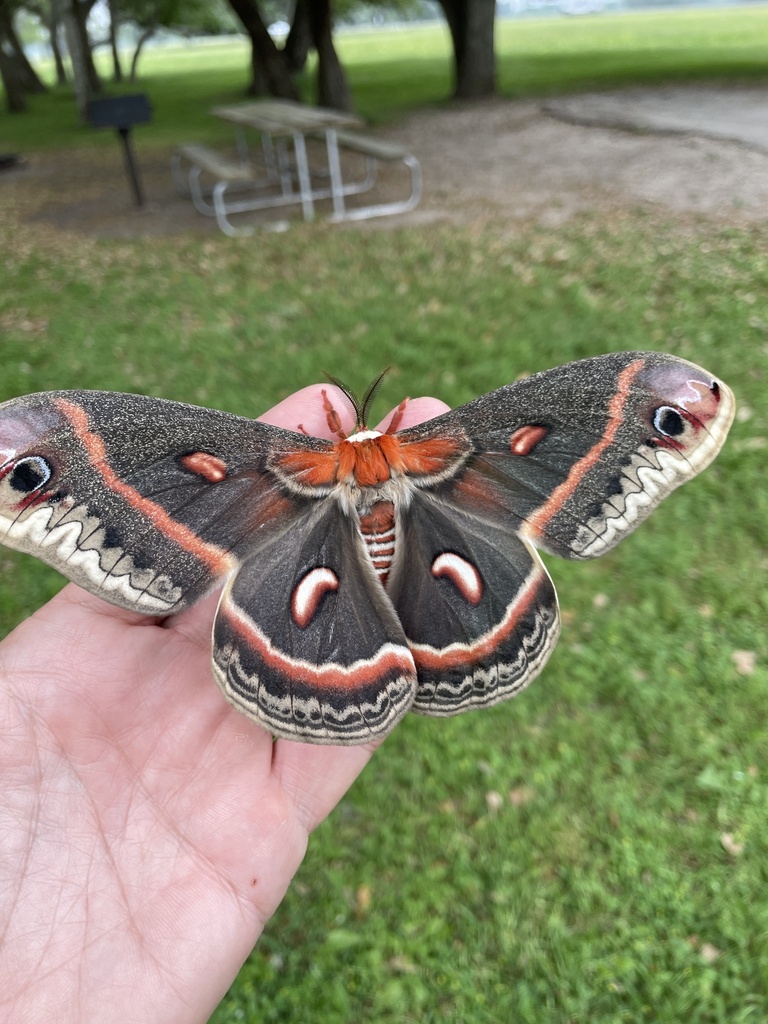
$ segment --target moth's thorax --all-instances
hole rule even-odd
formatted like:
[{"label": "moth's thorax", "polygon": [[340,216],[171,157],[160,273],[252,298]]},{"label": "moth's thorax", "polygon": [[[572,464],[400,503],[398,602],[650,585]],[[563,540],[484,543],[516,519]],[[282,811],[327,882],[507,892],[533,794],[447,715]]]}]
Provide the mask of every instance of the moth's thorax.
[{"label": "moth's thorax", "polygon": [[346,441],[353,443],[359,443],[363,441],[374,439],[382,436],[381,432],[373,430],[369,430],[365,427],[346,437]]},{"label": "moth's thorax", "polygon": [[348,438],[343,438],[321,449],[296,447],[291,450],[276,452],[269,460],[270,469],[289,491],[305,496],[320,497],[333,493],[345,508],[363,513],[379,500],[395,501],[396,505],[406,501],[412,487],[423,487],[438,483],[457,474],[471,452],[471,442],[460,434],[417,438],[396,434],[380,434],[374,431],[360,431]]},{"label": "moth's thorax", "polygon": [[339,484],[362,488],[375,487],[391,479],[393,475],[403,474],[405,467],[400,449],[400,443],[396,436],[383,434],[373,431],[361,431],[348,438],[342,439],[335,445],[337,457],[336,479]]}]

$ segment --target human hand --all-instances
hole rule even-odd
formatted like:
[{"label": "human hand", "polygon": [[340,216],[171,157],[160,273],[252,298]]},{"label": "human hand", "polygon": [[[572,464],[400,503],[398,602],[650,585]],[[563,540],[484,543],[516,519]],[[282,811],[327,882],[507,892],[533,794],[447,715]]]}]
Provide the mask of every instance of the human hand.
[{"label": "human hand", "polygon": [[[165,622],[115,608],[71,584],[0,643],[0,1018],[10,1024],[71,1024],[108,1019],[116,1024],[207,1021],[282,898],[305,853],[309,834],[338,802],[372,755],[372,746],[326,747],[277,740],[229,707],[212,679],[210,635],[216,596]],[[300,421],[308,433],[330,437],[319,384],[295,394],[262,417],[267,422],[295,429]],[[403,428],[443,412],[446,406],[434,400],[416,399],[406,407]],[[341,400],[335,403],[346,428],[353,426]]]}]

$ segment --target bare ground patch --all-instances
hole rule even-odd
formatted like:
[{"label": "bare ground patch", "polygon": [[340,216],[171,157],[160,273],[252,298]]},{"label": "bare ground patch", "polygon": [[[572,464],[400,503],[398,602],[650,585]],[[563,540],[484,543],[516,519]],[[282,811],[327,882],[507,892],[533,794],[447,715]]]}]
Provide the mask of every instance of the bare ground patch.
[{"label": "bare ground patch", "polygon": [[[568,123],[550,116],[539,101],[498,101],[462,107],[453,106],[419,111],[381,135],[407,145],[421,160],[426,191],[420,207],[408,215],[368,222],[369,227],[446,221],[464,223],[486,220],[514,225],[534,220],[553,227],[584,211],[620,211],[639,206],[685,218],[692,215],[732,225],[762,222],[768,218],[768,154],[725,140],[707,138],[693,132],[675,134]],[[217,232],[216,224],[200,216],[187,200],[175,194],[170,174],[170,151],[143,152],[139,132],[136,145],[148,205],[135,209],[125,178],[118,146],[29,155],[27,168],[0,175],[0,203],[10,203],[19,221],[43,225],[55,232],[78,232],[101,237],[144,237]],[[386,193],[399,187],[393,171],[384,168],[382,184]]]}]

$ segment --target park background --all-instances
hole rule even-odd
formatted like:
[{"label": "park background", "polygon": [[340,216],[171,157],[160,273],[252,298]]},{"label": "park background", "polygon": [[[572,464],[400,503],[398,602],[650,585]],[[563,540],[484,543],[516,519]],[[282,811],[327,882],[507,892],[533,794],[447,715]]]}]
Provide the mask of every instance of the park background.
[{"label": "park background", "polygon": [[[768,882],[765,630],[768,559],[765,471],[768,243],[763,219],[728,203],[703,213],[597,196],[566,217],[502,217],[493,204],[472,206],[471,215],[420,218],[359,228],[294,223],[288,232],[231,240],[191,221],[174,230],[154,231],[151,214],[120,211],[118,232],[103,218],[72,218],[71,211],[125,189],[114,139],[78,125],[68,88],[30,97],[27,113],[0,116],[1,145],[22,155],[28,166],[0,179],[0,400],[31,391],[73,387],[139,391],[254,416],[328,369],[359,389],[390,364],[379,408],[383,411],[405,395],[434,394],[455,405],[524,374],[605,351],[650,347],[689,358],[724,378],[736,392],[740,414],[715,466],[675,495],[617,551],[593,564],[573,565],[546,559],[561,597],[563,637],[542,677],[516,702],[443,722],[410,716],[392,735],[328,822],[317,831],[293,887],[213,1018],[214,1024],[242,1021],[595,1022],[763,1022],[768,1016]],[[465,108],[478,119],[512,103],[588,89],[685,81],[768,86],[768,9],[751,7],[516,19],[496,26],[500,99]],[[136,133],[140,161],[166,168],[175,143],[224,139],[208,109],[243,96],[248,47],[231,42],[146,50],[136,84],[153,99],[154,121]],[[341,34],[336,39],[357,109],[383,131],[416,112],[443,115],[451,87],[450,42],[440,24]],[[0,631],[6,632],[59,588],[61,577],[31,559],[0,548]],[[312,65],[299,84],[310,99]]]}]

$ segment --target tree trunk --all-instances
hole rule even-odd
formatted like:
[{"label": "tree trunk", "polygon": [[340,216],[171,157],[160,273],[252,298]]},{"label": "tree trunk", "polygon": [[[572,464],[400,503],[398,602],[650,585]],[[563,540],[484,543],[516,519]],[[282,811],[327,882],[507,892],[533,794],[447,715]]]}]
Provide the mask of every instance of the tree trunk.
[{"label": "tree trunk", "polygon": [[332,18],[330,0],[311,0],[308,4],[309,20],[312,40],[318,55],[317,98],[318,105],[346,111],[353,110],[352,97],[343,68],[333,45],[332,30]]},{"label": "tree trunk", "polygon": [[135,82],[137,75],[137,67],[142,48],[145,44],[157,31],[157,26],[153,26],[144,30],[139,38],[132,58],[129,76],[130,82]]},{"label": "tree trunk", "polygon": [[[87,24],[89,13],[95,4],[95,0],[65,0],[65,10],[71,11],[72,17],[72,27],[78,38],[79,42],[77,46],[82,66],[81,69],[86,78],[88,95],[90,96],[99,94],[104,90],[93,61],[91,45],[87,29]],[[67,36],[68,46],[71,46],[69,32]]]},{"label": "tree trunk", "polygon": [[4,4],[0,2],[0,40],[4,50],[4,58],[12,66],[11,77],[18,82],[18,86],[26,93],[45,93],[47,88],[41,80],[27,58],[22,45],[15,30],[12,11]]},{"label": "tree trunk", "polygon": [[312,0],[296,0],[293,18],[289,34],[284,45],[283,52],[289,73],[294,74],[301,73],[305,67],[311,45],[311,35],[309,19],[308,4]]},{"label": "tree trunk", "polygon": [[269,81],[260,62],[256,48],[252,44],[250,61],[251,65],[251,78],[246,90],[246,94],[253,97],[269,96],[271,94]]},{"label": "tree trunk", "polygon": [[7,110],[12,113],[24,112],[27,107],[25,92],[19,79],[16,65],[8,54],[9,46],[0,31],[0,75],[5,93]]},{"label": "tree trunk", "polygon": [[455,77],[453,98],[462,99],[474,99],[496,95],[496,71],[494,42],[495,0],[440,0],[453,41]]},{"label": "tree trunk", "polygon": [[117,44],[117,32],[119,25],[119,15],[114,0],[108,0],[109,24],[109,40],[113,64],[113,81],[118,83],[123,81],[123,74]]},{"label": "tree trunk", "polygon": [[278,50],[269,34],[258,7],[256,0],[229,0],[230,6],[243,25],[251,41],[253,78],[248,91],[254,96],[266,92],[277,97],[298,100],[298,92],[289,72],[282,52]]},{"label": "tree trunk", "polygon": [[87,118],[87,105],[91,95],[90,81],[87,69],[86,53],[75,10],[78,4],[78,0],[69,0],[63,11],[63,20],[66,42],[72,68],[73,87],[77,110],[81,121],[85,122]]},{"label": "tree trunk", "polygon": [[50,38],[50,44],[55,63],[57,83],[60,86],[66,85],[68,80],[65,65],[63,60],[59,37],[59,32],[62,26],[62,13],[60,0],[52,0],[49,11],[49,16],[45,22]]}]

